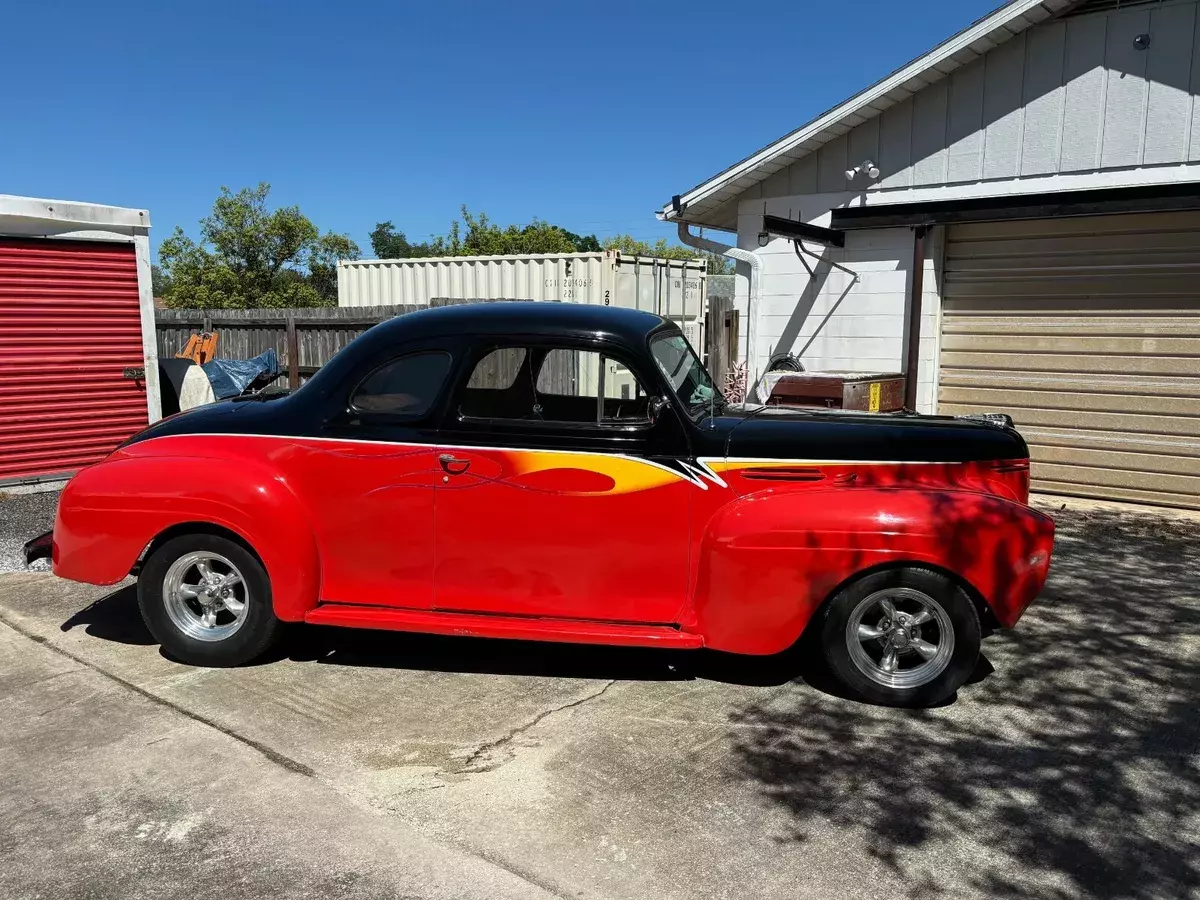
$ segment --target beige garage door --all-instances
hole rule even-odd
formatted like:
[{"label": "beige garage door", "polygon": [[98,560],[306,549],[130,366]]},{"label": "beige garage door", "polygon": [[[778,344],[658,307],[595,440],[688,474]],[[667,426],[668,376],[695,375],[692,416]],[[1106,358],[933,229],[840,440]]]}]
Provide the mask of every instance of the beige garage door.
[{"label": "beige garage door", "polygon": [[1200,213],[1186,212],[978,224],[950,227],[945,260],[939,411],[948,414],[985,410],[1010,412],[1030,445],[1035,490],[1200,509]]}]

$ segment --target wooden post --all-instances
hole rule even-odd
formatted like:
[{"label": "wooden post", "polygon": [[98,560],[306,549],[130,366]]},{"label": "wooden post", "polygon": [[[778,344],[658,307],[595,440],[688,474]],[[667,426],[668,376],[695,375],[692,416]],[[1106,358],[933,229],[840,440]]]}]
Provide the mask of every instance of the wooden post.
[{"label": "wooden post", "polygon": [[914,228],[914,242],[913,265],[910,295],[908,301],[908,313],[907,352],[905,368],[905,408],[915,412],[917,408],[918,396],[918,379],[923,289],[923,277],[925,264],[928,227],[921,225]]},{"label": "wooden post", "polygon": [[299,387],[299,356],[298,339],[295,316],[288,315],[286,321],[286,337],[288,373],[288,381],[289,389],[294,390]]}]

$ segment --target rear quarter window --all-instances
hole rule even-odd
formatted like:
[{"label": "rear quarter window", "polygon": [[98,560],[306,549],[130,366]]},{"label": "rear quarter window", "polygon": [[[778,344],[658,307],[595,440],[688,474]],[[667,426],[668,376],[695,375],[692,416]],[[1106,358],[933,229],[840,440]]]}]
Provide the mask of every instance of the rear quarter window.
[{"label": "rear quarter window", "polygon": [[441,350],[411,354],[391,361],[378,368],[364,379],[352,394],[350,406],[360,412],[415,416],[423,415],[429,411],[442,389],[451,365],[451,356]]}]

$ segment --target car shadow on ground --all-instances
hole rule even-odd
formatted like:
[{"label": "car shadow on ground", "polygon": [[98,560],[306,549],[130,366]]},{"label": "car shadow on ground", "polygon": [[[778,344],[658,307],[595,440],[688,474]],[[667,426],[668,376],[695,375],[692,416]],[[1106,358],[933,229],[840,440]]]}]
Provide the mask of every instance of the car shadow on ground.
[{"label": "car shadow on ground", "polygon": [[[311,626],[290,626],[280,644],[250,665],[269,665],[286,659],[323,665],[522,676],[640,681],[675,681],[699,679],[737,685],[771,687],[801,681],[821,692],[846,699],[846,693],[824,667],[819,649],[807,642],[786,653],[769,657],[748,657],[709,651],[685,651],[460,637]],[[155,644],[139,613],[135,585],[128,585],[102,597],[60,625],[64,632],[80,627],[91,637],[123,644],[145,646]],[[992,669],[983,656],[972,681],[982,680]]]},{"label": "car shadow on ground", "polygon": [[890,710],[833,703],[797,693],[746,708],[733,716],[734,778],[748,782],[791,815],[797,840],[828,821],[862,830],[874,855],[903,874],[920,897],[944,895],[935,872],[919,870],[920,851],[967,841],[976,850],[974,886],[987,897],[1060,898],[1182,898],[1200,891],[1200,556],[1195,522],[1108,512],[1059,514],[1058,543],[1050,583],[1019,628],[992,641],[1001,676],[973,686],[970,703],[949,712]]}]

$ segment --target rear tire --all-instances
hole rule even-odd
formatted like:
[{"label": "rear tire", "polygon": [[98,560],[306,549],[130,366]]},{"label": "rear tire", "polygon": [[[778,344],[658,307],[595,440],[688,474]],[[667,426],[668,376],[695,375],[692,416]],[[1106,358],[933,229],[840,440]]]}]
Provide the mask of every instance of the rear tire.
[{"label": "rear tire", "polygon": [[853,582],[836,595],[825,608],[821,634],[824,656],[833,674],[852,693],[869,702],[887,706],[920,707],[936,705],[949,699],[974,671],[980,651],[981,635],[979,616],[972,601],[958,584],[943,574],[926,568],[911,567],[877,572]]},{"label": "rear tire", "polygon": [[138,579],[138,604],[147,628],[169,656],[187,664],[210,667],[230,667],[245,664],[265,652],[277,639],[283,623],[274,616],[269,578],[261,562],[241,545],[224,537],[208,534],[193,534],[174,537],[158,547],[144,563]]}]

